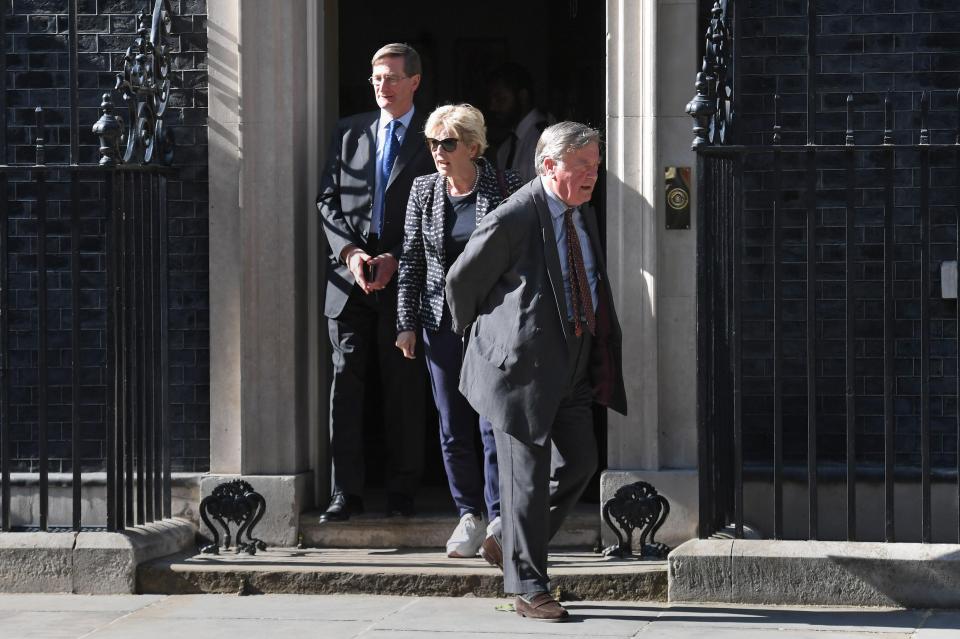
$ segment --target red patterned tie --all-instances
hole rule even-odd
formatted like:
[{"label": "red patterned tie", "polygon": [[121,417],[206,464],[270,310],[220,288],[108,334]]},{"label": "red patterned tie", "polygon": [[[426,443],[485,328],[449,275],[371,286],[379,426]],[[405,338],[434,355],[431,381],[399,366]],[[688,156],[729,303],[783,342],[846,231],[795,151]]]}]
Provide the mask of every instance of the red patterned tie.
[{"label": "red patterned tie", "polygon": [[573,215],[574,209],[569,208],[564,211],[564,224],[567,242],[568,275],[570,282],[572,310],[575,324],[575,333],[578,337],[582,335],[583,329],[582,323],[585,319],[590,335],[596,335],[596,322],[589,282],[584,264],[582,252],[578,234],[573,221]]}]

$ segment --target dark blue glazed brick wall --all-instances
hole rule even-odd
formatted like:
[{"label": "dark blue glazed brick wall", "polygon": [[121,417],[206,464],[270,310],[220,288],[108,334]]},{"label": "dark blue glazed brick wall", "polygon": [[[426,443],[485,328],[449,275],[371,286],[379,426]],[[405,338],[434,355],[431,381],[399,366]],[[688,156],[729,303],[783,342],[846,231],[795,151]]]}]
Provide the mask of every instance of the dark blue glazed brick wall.
[{"label": "dark blue glazed brick wall", "polygon": [[[931,142],[953,142],[952,133],[956,125],[956,93],[960,85],[960,4],[952,0],[814,0],[818,15],[816,38],[817,141],[823,143],[843,143],[842,133],[846,126],[845,103],[847,94],[854,93],[857,113],[854,125],[860,143],[880,143],[883,126],[883,96],[889,91],[895,108],[895,142],[918,142],[916,114],[922,90],[931,92]],[[750,143],[769,142],[773,123],[773,93],[781,94],[783,143],[806,143],[806,72],[807,0],[742,0],[736,3],[741,14],[737,64],[739,77],[738,120],[741,141]]]},{"label": "dark blue glazed brick wall", "polygon": [[[954,143],[957,123],[957,91],[960,87],[960,3],[944,0],[816,0],[817,143],[841,145],[846,127],[846,95],[854,94],[856,142],[878,145],[883,135],[883,96],[889,91],[894,108],[894,141],[902,145],[919,143],[919,109],[921,92],[931,93],[931,143]],[[936,469],[957,468],[957,302],[940,299],[940,263],[957,257],[958,151],[932,151],[930,181],[931,257],[925,265],[920,262],[920,184],[919,153],[901,149],[895,157],[895,241],[894,258],[896,462],[899,469],[917,468],[920,458],[920,269],[930,271],[931,462]],[[807,34],[806,0],[740,1],[737,132],[739,142],[770,145],[773,125],[773,93],[781,93],[783,144],[800,146],[806,142],[807,74],[806,40]],[[825,466],[846,462],[845,362],[846,238],[845,188],[847,183],[843,153],[817,155],[816,306],[817,455]],[[748,156],[744,169],[744,242],[743,289],[744,423],[747,462],[762,465],[772,463],[773,283],[772,152]],[[883,252],[884,154],[875,151],[856,152],[855,235],[852,249],[855,262],[856,449],[861,468],[877,467],[883,462]],[[804,153],[784,154],[783,195],[783,244],[779,258],[784,277],[783,342],[785,456],[788,463],[803,464],[807,457],[806,195]]]},{"label": "dark blue glazed brick wall", "polygon": [[[175,136],[177,177],[169,182],[170,406],[174,471],[205,471],[209,464],[209,307],[208,302],[206,12],[206,0],[173,0],[172,77],[173,88],[166,119]],[[34,163],[35,106],[44,108],[47,127],[45,161],[58,164],[69,160],[68,0],[1,0],[6,27],[7,90],[3,100],[7,139],[6,162]],[[12,200],[10,232],[11,356],[11,427],[17,469],[36,469],[37,445],[36,186],[17,182],[14,176],[7,193]],[[81,336],[82,392],[81,409],[82,467],[88,471],[102,466],[104,455],[103,307],[104,261],[102,236],[105,218],[99,186],[86,184],[82,209]],[[48,257],[50,394],[49,401],[51,471],[70,470],[70,324],[69,205],[65,183],[50,186]],[[153,5],[145,0],[79,0],[78,31],[81,164],[97,161],[97,141],[89,129],[97,119],[101,94],[112,90],[126,48],[133,43],[138,12]]]}]

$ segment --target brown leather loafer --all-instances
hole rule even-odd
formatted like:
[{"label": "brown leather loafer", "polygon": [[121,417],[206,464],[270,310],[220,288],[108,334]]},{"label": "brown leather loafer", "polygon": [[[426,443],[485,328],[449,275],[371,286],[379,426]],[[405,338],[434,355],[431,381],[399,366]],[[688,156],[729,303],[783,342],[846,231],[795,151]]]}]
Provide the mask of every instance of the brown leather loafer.
[{"label": "brown leather loafer", "polygon": [[482,542],[480,550],[480,554],[489,564],[497,567],[503,570],[503,559],[501,546],[499,541],[495,535],[489,535]]},{"label": "brown leather loafer", "polygon": [[527,602],[521,597],[517,597],[515,603],[515,609],[518,615],[538,621],[557,622],[566,621],[569,617],[568,611],[564,608],[548,593],[544,592],[534,596],[531,602]]}]

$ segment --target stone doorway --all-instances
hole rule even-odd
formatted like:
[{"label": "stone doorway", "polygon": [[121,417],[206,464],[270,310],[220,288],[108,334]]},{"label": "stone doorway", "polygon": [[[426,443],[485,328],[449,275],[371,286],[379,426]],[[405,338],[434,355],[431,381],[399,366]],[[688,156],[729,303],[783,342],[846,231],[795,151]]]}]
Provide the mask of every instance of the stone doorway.
[{"label": "stone doorway", "polygon": [[[467,15],[438,0],[417,3],[415,12],[399,2],[342,3],[338,10],[338,73],[339,115],[346,115],[375,109],[368,82],[370,56],[377,47],[391,41],[408,42],[420,52],[425,70],[415,105],[427,113],[437,104],[465,101],[486,110],[485,77],[499,65],[509,62],[525,67],[534,79],[534,103],[559,119],[573,119],[602,127],[605,117],[606,10],[603,3],[493,0],[477,6]],[[435,412],[429,409],[423,484],[427,499],[436,494],[436,507],[450,506],[439,446]],[[367,491],[377,493],[382,492],[382,415],[379,405],[366,411]],[[605,425],[607,411],[597,410],[594,421],[600,450],[606,450]],[[594,203],[600,213],[600,224],[604,227],[605,180],[601,177]],[[599,485],[587,489],[585,500],[596,501],[599,497]],[[489,135],[492,147],[503,138],[492,126]],[[371,381],[367,393],[379,393],[378,382]],[[606,468],[605,456],[600,461],[600,469]],[[427,407],[433,404],[428,390]]]}]

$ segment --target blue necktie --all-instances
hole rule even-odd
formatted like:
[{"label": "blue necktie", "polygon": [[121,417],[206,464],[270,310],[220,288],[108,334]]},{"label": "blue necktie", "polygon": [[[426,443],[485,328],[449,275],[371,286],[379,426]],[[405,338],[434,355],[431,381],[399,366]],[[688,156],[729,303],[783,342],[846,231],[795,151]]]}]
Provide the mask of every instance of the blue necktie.
[{"label": "blue necktie", "polygon": [[371,233],[379,235],[382,229],[383,215],[385,204],[385,193],[391,172],[398,154],[400,145],[396,135],[397,130],[400,125],[400,121],[395,119],[388,122],[386,136],[379,166],[379,206],[374,212],[371,222]]}]

